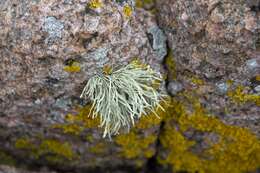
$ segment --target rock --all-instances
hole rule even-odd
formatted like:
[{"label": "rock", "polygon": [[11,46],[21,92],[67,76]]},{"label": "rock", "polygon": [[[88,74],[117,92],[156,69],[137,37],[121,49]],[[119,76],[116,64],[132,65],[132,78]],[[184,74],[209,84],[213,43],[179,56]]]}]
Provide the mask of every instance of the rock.
[{"label": "rock", "polygon": [[45,172],[44,170],[35,172],[36,171],[31,171],[20,169],[13,167],[2,165],[0,165],[0,173],[57,173],[52,171],[46,170]]},{"label": "rock", "polygon": [[181,83],[175,81],[171,81],[168,85],[167,87],[167,91],[171,94],[170,95],[174,96],[175,95],[183,89],[183,87]]},{"label": "rock", "polygon": [[[0,55],[1,59],[0,66],[0,140],[1,150],[10,151],[9,154],[22,163],[29,165],[51,166],[56,164],[60,171],[77,170],[94,170],[100,167],[101,171],[110,169],[114,172],[121,167],[127,168],[131,166],[133,171],[143,169],[148,159],[154,155],[157,136],[160,127],[159,123],[144,128],[136,129],[128,135],[127,128],[122,130],[121,135],[112,138],[112,140],[102,138],[103,129],[99,128],[99,121],[88,117],[89,109],[85,107],[89,101],[80,99],[80,95],[89,78],[100,71],[105,64],[114,67],[125,65],[137,58],[143,63],[150,65],[157,73],[159,77],[166,73],[163,68],[162,61],[167,52],[166,47],[166,38],[163,33],[158,27],[154,15],[141,9],[135,10],[133,1],[75,0],[56,0],[24,1],[14,0],[12,1],[0,1]],[[148,33],[152,34],[153,38],[148,38]],[[160,89],[165,92],[163,84]]]},{"label": "rock", "polygon": [[226,94],[229,88],[229,85],[225,82],[220,82],[222,83],[218,83],[216,84],[217,90],[218,90],[220,94]]},{"label": "rock", "polygon": [[[236,124],[238,119],[243,117],[252,115],[256,116],[260,113],[254,109],[258,105],[245,104],[237,109],[237,105],[233,103],[231,98],[227,99],[224,104],[223,101],[231,91],[240,86],[246,87],[250,87],[249,79],[259,74],[259,46],[258,41],[260,32],[259,27],[260,15],[254,11],[250,10],[248,3],[233,1],[185,1],[181,0],[173,1],[158,1],[156,2],[159,12],[157,13],[160,26],[164,31],[167,37],[171,49],[173,53],[173,60],[175,63],[175,70],[177,74],[177,80],[184,85],[184,90],[190,90],[190,85],[194,85],[200,96],[204,95],[203,104],[213,113],[219,115],[220,108],[226,105],[229,110],[229,115],[226,115],[223,121]],[[259,135],[260,131],[253,125],[249,119],[242,119],[237,125],[251,128],[253,132]]]},{"label": "rock", "polygon": [[[169,82],[173,80],[179,82],[183,87],[183,91],[174,94],[171,113],[173,117],[166,120],[161,132],[158,156],[159,163],[163,165],[165,173],[169,168],[173,172],[235,172],[240,173],[249,171],[257,172],[259,159],[256,158],[251,160],[251,154],[257,156],[253,153],[258,153],[260,147],[259,143],[260,129],[259,121],[260,117],[258,86],[260,68],[258,60],[260,53],[259,39],[260,31],[260,24],[259,1],[213,0],[197,0],[193,1],[179,0],[156,0],[156,6],[159,26],[167,36],[168,46],[171,49],[172,55],[168,56],[165,62],[170,74],[177,74],[168,76]],[[240,151],[237,147],[242,146],[249,141],[253,143],[246,145],[251,149],[256,142],[257,147],[253,148],[254,152],[248,150],[249,155],[239,156]],[[243,132],[246,137],[246,143],[242,142],[241,134],[236,137],[228,134],[239,133],[239,131]],[[233,162],[240,163],[239,168],[234,165],[232,167]],[[172,87],[168,86],[169,93],[172,93]],[[236,142],[224,141],[231,138]],[[248,163],[252,166],[249,170]],[[219,156],[224,156],[220,160]]]}]

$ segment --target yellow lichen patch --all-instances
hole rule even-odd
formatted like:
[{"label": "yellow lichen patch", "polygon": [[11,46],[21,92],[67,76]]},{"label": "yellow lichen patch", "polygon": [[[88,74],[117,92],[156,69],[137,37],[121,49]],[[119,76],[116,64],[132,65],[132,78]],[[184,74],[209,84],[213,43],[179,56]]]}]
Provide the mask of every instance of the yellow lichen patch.
[{"label": "yellow lichen patch", "polygon": [[121,152],[120,154],[124,157],[128,159],[131,159],[139,157],[151,157],[153,153],[153,152],[151,149],[150,145],[154,143],[157,138],[157,136],[155,135],[151,135],[146,137],[142,137],[138,136],[135,132],[131,131],[130,133],[126,134],[119,135],[115,137],[115,141],[120,147],[121,145]]},{"label": "yellow lichen patch", "polygon": [[150,68],[150,66],[141,62],[139,58],[135,57],[137,58],[135,58],[129,63],[132,65],[136,68],[139,68],[146,69]]},{"label": "yellow lichen patch", "polygon": [[99,118],[91,118],[91,105],[89,105],[79,108],[78,109],[78,114],[74,115],[72,114],[68,114],[66,117],[66,123],[64,124],[56,124],[52,126],[52,128],[61,129],[62,129],[63,133],[67,133],[77,135],[81,134],[82,131],[87,128],[95,128],[99,126],[100,122]]},{"label": "yellow lichen patch", "polygon": [[128,18],[132,16],[133,11],[131,7],[127,4],[123,7],[123,12],[124,16],[128,17]]},{"label": "yellow lichen patch", "polygon": [[78,122],[83,122],[84,127],[87,128],[94,128],[98,127],[100,123],[100,119],[98,117],[94,118],[91,118],[91,105],[86,105],[88,106],[85,106],[79,109],[79,113],[75,116],[75,120]]},{"label": "yellow lichen patch", "polygon": [[65,66],[64,66],[63,70],[64,68],[64,71],[71,73],[73,73],[80,72],[81,68],[79,63],[75,61],[75,62],[72,63],[72,64]]},{"label": "yellow lichen patch", "polygon": [[154,0],[136,0],[135,6],[138,8],[144,8],[145,5],[149,5],[154,3]]},{"label": "yellow lichen patch", "polygon": [[106,148],[106,144],[101,142],[96,144],[95,145],[95,146],[88,147],[90,148],[88,150],[92,153],[96,154],[100,154],[104,153]]},{"label": "yellow lichen patch", "polygon": [[[21,138],[16,141],[15,146],[18,149],[27,150],[28,154],[34,158],[38,159],[39,158],[43,156],[46,156],[46,160],[48,160],[53,159],[51,160],[62,161],[65,159],[71,160],[75,158],[76,156],[72,149],[70,144],[66,142],[64,143],[61,142],[57,140],[51,139],[44,140],[38,139],[40,140],[40,144],[36,144],[32,141],[26,138]],[[50,153],[51,155],[51,156],[49,155]]]},{"label": "yellow lichen patch", "polygon": [[138,122],[135,127],[135,128],[140,129],[147,129],[156,126],[160,125],[160,124],[163,120],[167,114],[166,111],[168,106],[167,103],[169,100],[169,98],[165,98],[165,99],[164,103],[162,100],[160,104],[161,104],[162,108],[158,107],[153,111],[155,112],[151,112],[147,115],[143,115]]},{"label": "yellow lichen patch", "polygon": [[176,67],[176,63],[175,63],[172,50],[170,50],[166,58],[166,64],[168,71],[168,79],[171,80],[176,80],[177,76]]},{"label": "yellow lichen patch", "polygon": [[196,76],[192,76],[191,81],[192,83],[199,86],[204,84],[204,81],[203,80]]},{"label": "yellow lichen patch", "polygon": [[238,86],[234,91],[230,90],[228,93],[228,96],[235,102],[241,104],[245,104],[247,102],[252,102],[259,106],[260,106],[260,95],[252,94],[246,94],[246,88],[242,86]]},{"label": "yellow lichen patch", "polygon": [[[256,170],[260,165],[260,143],[256,136],[253,135],[249,130],[239,127],[227,125],[222,122],[217,118],[207,113],[207,112],[201,105],[198,100],[195,99],[186,93],[184,97],[189,100],[182,99],[182,103],[173,99],[171,110],[167,111],[172,113],[172,117],[168,116],[167,120],[161,135],[160,136],[160,141],[162,145],[168,152],[167,156],[158,158],[160,163],[172,165],[174,172],[183,171],[191,172],[220,173],[230,173],[228,172],[237,173],[248,172]],[[197,142],[186,138],[182,133],[191,128],[202,133],[212,133],[218,136],[218,140],[215,142],[208,142],[209,146],[199,153],[192,152],[191,148],[195,146]],[[190,104],[191,102],[193,107],[192,112],[188,111],[186,106]],[[189,101],[189,104],[185,103]],[[175,125],[171,122],[173,121]]]},{"label": "yellow lichen patch", "polygon": [[88,7],[92,9],[94,9],[101,8],[103,5],[101,1],[102,0],[92,0],[88,3]]},{"label": "yellow lichen patch", "polygon": [[55,124],[57,125],[53,125],[52,128],[61,129],[63,129],[63,131],[65,134],[69,134],[78,135],[84,130],[84,128],[76,124]]},{"label": "yellow lichen patch", "polygon": [[105,65],[103,68],[103,73],[107,75],[110,75],[113,71],[112,67],[108,65]]},{"label": "yellow lichen patch", "polygon": [[260,75],[258,75],[255,77],[256,81],[260,81]]},{"label": "yellow lichen patch", "polygon": [[39,148],[38,153],[39,155],[43,155],[47,153],[51,153],[55,154],[59,156],[61,156],[70,160],[74,158],[74,154],[73,152],[70,144],[66,142],[64,143],[62,143],[56,140],[52,140],[53,139],[49,140],[44,140],[41,144]]}]

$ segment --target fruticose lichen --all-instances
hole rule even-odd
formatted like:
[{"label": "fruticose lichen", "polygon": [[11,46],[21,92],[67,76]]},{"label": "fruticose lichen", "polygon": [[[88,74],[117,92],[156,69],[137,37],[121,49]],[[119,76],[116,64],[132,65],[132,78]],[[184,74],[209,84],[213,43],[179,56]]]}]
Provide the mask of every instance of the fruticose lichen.
[{"label": "fruticose lichen", "polygon": [[153,112],[154,108],[158,107],[162,96],[153,86],[162,80],[157,76],[155,72],[148,66],[143,64],[136,60],[126,66],[118,69],[108,74],[106,72],[100,73],[90,78],[81,95],[82,98],[88,98],[93,102],[92,107],[93,111],[88,115],[94,118],[100,117],[100,126],[104,128],[104,132],[103,137],[110,136],[114,134],[118,134],[121,127],[126,127],[130,130],[130,126],[135,124],[135,120],[141,118],[142,115],[147,115],[148,112]]}]

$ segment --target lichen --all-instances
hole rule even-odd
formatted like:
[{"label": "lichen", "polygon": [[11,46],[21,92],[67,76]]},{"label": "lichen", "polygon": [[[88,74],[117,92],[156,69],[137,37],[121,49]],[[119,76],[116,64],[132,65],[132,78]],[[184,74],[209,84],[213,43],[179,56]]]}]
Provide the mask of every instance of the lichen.
[{"label": "lichen", "polygon": [[131,5],[130,7],[128,4],[124,5],[123,10],[123,12],[124,16],[128,18],[132,16],[133,11],[131,7]]},{"label": "lichen", "polygon": [[255,79],[257,80],[255,81],[260,81],[260,75],[256,75]]},{"label": "lichen", "polygon": [[49,161],[62,162],[67,160],[71,160],[76,158],[76,154],[73,151],[71,146],[68,142],[64,142],[64,143],[54,139],[37,139],[40,140],[40,143],[37,143],[27,138],[21,138],[16,140],[15,144],[15,148],[26,151],[27,154],[31,157],[35,159],[39,159],[40,157],[44,157],[45,159]]},{"label": "lichen", "polygon": [[144,137],[142,137],[138,135],[133,131],[129,132],[131,133],[126,134],[122,134],[115,137],[115,143],[121,147],[121,150],[120,155],[125,158],[129,159],[133,159],[139,157],[144,157],[149,158],[153,156],[155,151],[151,146],[151,144],[154,144],[157,138],[157,136],[155,135],[151,135]]},{"label": "lichen", "polygon": [[91,111],[91,105],[87,105],[83,107],[78,107],[78,114],[74,115],[72,114],[68,114],[66,117],[66,123],[62,124],[56,124],[52,126],[52,128],[57,129],[62,129],[63,133],[67,134],[80,135],[84,130],[85,129],[92,128],[96,128],[98,127],[100,122],[99,118],[93,119],[90,117]]},{"label": "lichen", "polygon": [[79,63],[75,61],[75,62],[72,63],[72,64],[64,66],[63,70],[64,68],[64,71],[71,73],[75,73],[80,72],[81,68]]},{"label": "lichen", "polygon": [[145,5],[153,4],[154,2],[154,0],[136,0],[136,7],[139,8],[144,8]]},{"label": "lichen", "polygon": [[[235,173],[247,172],[256,170],[260,165],[260,144],[258,139],[247,129],[239,127],[227,125],[207,112],[201,105],[199,101],[191,96],[191,93],[182,93],[182,101],[177,101],[173,99],[171,105],[167,111],[169,115],[165,118],[166,124],[160,136],[160,141],[163,147],[168,153],[165,157],[159,157],[158,159],[161,164],[171,165],[175,173],[176,172],[180,171],[195,172],[206,172],[217,173],[221,172],[226,173],[230,172]],[[192,152],[191,148],[197,144],[197,141],[185,138],[184,133],[191,128],[202,133],[215,133],[219,138],[217,142],[207,141],[210,146],[199,153]],[[187,107],[190,103],[192,105],[193,111],[188,111]]]},{"label": "lichen", "polygon": [[168,53],[168,54],[165,59],[166,67],[167,65],[168,75],[168,79],[171,80],[176,80],[177,78],[176,63],[174,60],[173,53],[171,49]]},{"label": "lichen", "polygon": [[228,95],[231,99],[233,101],[236,103],[240,104],[244,104],[248,102],[252,102],[256,104],[258,106],[260,106],[260,95],[254,94],[247,94],[246,91],[246,87],[240,86],[239,86],[234,90],[230,90],[228,93]]},{"label": "lichen", "polygon": [[101,1],[99,0],[92,0],[88,3],[88,7],[92,9],[94,9],[101,8],[103,5]]},{"label": "lichen", "polygon": [[81,98],[90,99],[92,103],[92,110],[91,117],[94,118],[100,117],[100,125],[104,130],[103,137],[114,135],[118,134],[121,128],[129,128],[135,124],[136,119],[140,118],[149,111],[153,111],[157,106],[160,107],[160,103],[162,95],[155,87],[160,85],[162,81],[161,77],[148,65],[140,63],[135,60],[131,62],[127,65],[114,70],[111,74],[100,73],[93,76],[89,79],[82,92],[80,96]]},{"label": "lichen", "polygon": [[165,97],[164,100],[160,104],[163,108],[164,109],[159,108],[159,107],[154,110],[154,112],[151,112],[147,115],[142,116],[139,120],[137,124],[135,126],[136,129],[144,129],[142,130],[148,129],[152,127],[159,126],[164,119],[166,115],[165,110],[167,110],[167,106],[169,99],[170,98]]},{"label": "lichen", "polygon": [[200,86],[204,84],[204,81],[197,76],[193,75],[190,80],[192,83],[198,86]]},{"label": "lichen", "polygon": [[91,146],[88,148],[89,152],[96,154],[101,154],[105,152],[106,150],[106,144],[102,142],[100,142],[98,143],[93,146]]}]

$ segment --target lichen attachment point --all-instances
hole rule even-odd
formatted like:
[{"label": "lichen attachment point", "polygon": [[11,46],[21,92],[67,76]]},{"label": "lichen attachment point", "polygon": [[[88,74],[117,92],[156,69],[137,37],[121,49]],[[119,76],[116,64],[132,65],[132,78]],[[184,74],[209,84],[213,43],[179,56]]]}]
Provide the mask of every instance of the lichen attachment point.
[{"label": "lichen attachment point", "polygon": [[95,75],[91,77],[84,88],[80,97],[83,98],[92,100],[92,107],[89,116],[96,119],[99,115],[100,121],[100,125],[104,130],[103,137],[109,136],[113,135],[118,134],[121,127],[127,127],[128,129],[135,124],[135,120],[139,119],[142,116],[146,115],[151,112],[155,113],[154,109],[159,107],[159,108],[163,109],[160,105],[160,103],[162,96],[154,86],[154,82],[155,83],[161,82],[162,79],[156,75],[156,73],[147,65],[141,63],[136,59],[129,64],[114,71],[107,67],[109,66],[104,67],[103,72]]}]

